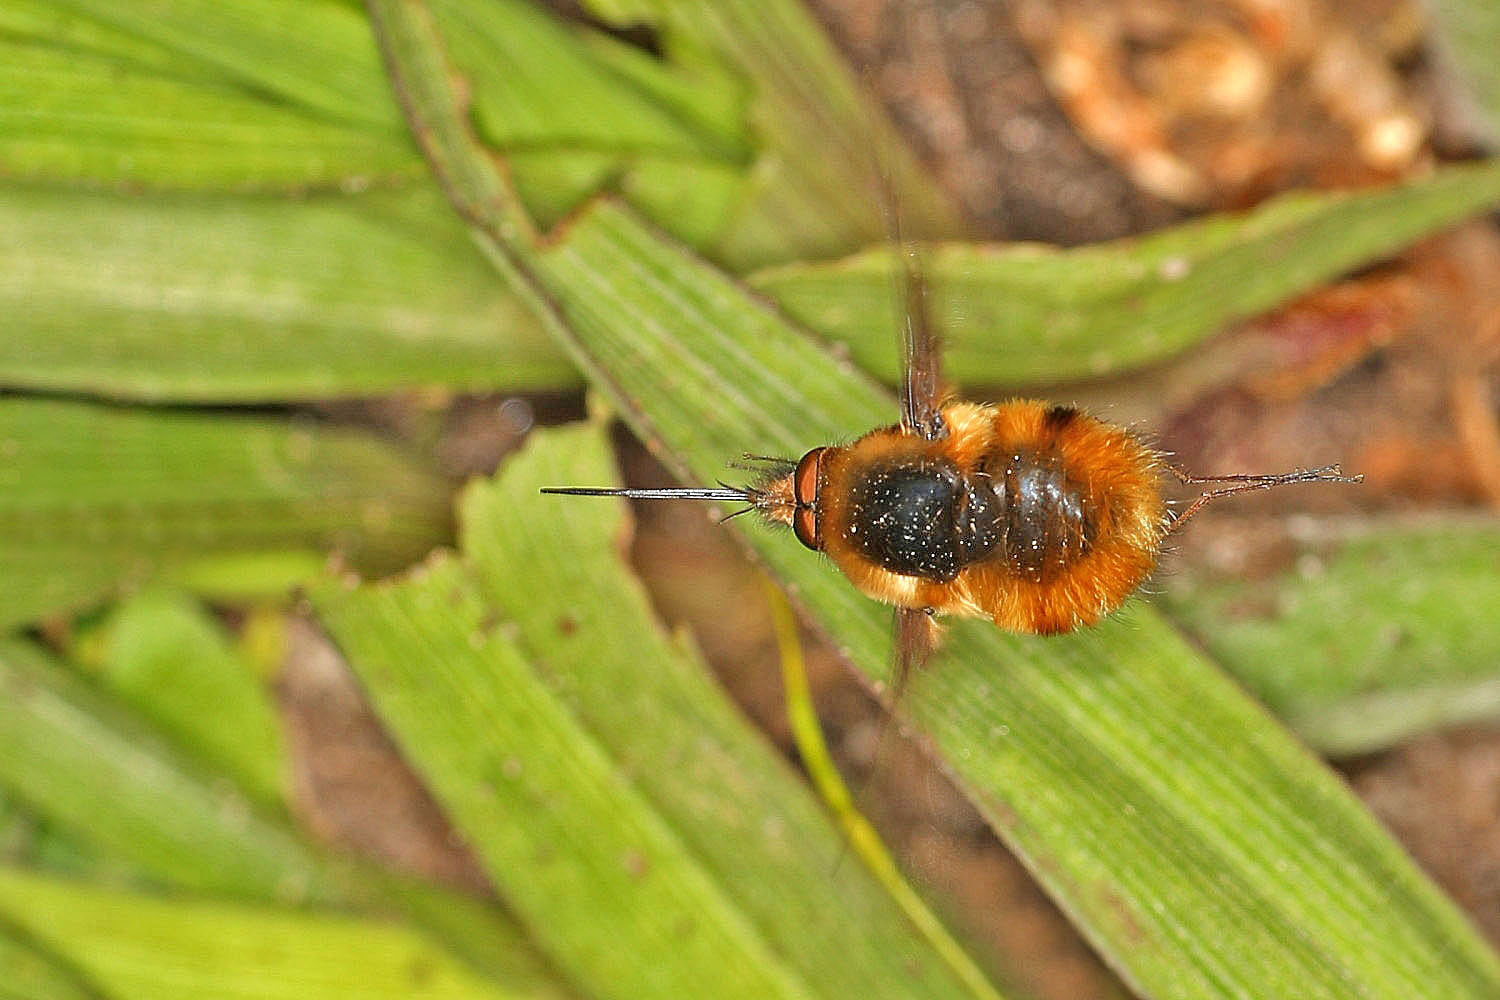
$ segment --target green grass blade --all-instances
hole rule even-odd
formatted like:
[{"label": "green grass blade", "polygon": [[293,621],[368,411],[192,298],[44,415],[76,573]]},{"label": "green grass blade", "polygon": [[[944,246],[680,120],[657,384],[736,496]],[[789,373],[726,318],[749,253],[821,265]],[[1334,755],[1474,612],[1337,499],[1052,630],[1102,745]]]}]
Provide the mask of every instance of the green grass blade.
[{"label": "green grass blade", "polygon": [[319,597],[319,610],[364,682],[378,711],[508,900],[551,958],[592,991],[624,996],[798,997],[806,993],[684,848],[672,830],[622,777],[602,746],[578,725],[516,649],[488,624],[493,615],[461,563],[444,558],[402,585]]},{"label": "green grass blade", "polygon": [[203,564],[217,556],[275,552],[320,552],[336,546],[372,568],[401,566],[446,534],[447,485],[386,444],[360,433],[265,419],[119,409],[68,402],[11,397],[0,400],[0,618],[0,623],[12,625],[95,602],[123,582],[137,582],[161,571]]},{"label": "green grass blade", "polygon": [[0,780],[0,837],[9,846],[5,856],[6,862],[31,866],[67,876],[86,876],[101,870],[101,863],[93,851],[17,797],[4,782]]},{"label": "green grass blade", "polygon": [[423,936],[400,926],[344,916],[315,915],[271,908],[136,895],[41,877],[13,869],[0,869],[0,925],[14,928],[67,963],[89,985],[89,993],[118,1000],[253,996],[265,1000],[313,1000],[351,997],[430,998],[434,1000],[497,1000],[529,994],[504,990],[475,976]]},{"label": "green grass blade", "polygon": [[749,146],[742,85],[727,72],[690,71],[593,32],[571,29],[523,0],[492,0],[486,3],[443,2],[433,6],[473,92],[474,125],[487,140],[510,155],[508,165],[529,212],[546,228],[601,190],[615,186],[643,208],[656,209],[677,234],[701,244],[711,242],[728,222],[732,207],[745,188]]},{"label": "green grass blade", "polygon": [[1298,545],[1287,572],[1251,582],[1204,567],[1185,566],[1168,578],[1162,602],[1208,651],[1311,744],[1332,754],[1370,753],[1431,727],[1500,718],[1500,623],[1493,610],[1500,606],[1500,584],[1494,572],[1500,553],[1500,530],[1494,524],[1450,522],[1415,525],[1376,522],[1363,526],[1355,537],[1311,540]]},{"label": "green grass blade", "polygon": [[175,52],[171,48],[98,20],[50,0],[9,0],[0,10],[0,30],[15,40],[72,51],[92,59],[105,58],[133,68],[152,71],[181,79],[224,84],[231,82],[225,76]]},{"label": "green grass blade", "polygon": [[622,180],[621,189],[626,200],[645,216],[660,220],[665,232],[691,246],[710,246],[725,228],[734,225],[737,200],[744,191],[743,170],[718,164],[655,159],[642,161]]},{"label": "green grass blade", "polygon": [[[732,212],[711,239],[694,245],[736,272],[787,260],[824,259],[878,241],[887,233],[876,185],[877,169],[884,169],[911,225],[922,232],[952,236],[961,230],[958,213],[944,193],[923,173],[879,111],[866,105],[848,69],[804,6],[791,0],[668,0],[639,3],[616,0],[589,0],[594,14],[618,26],[651,25],[659,34],[663,51],[686,72],[718,76],[729,70],[745,86],[750,133],[756,142],[755,159]],[[672,216],[652,216],[670,228]]]},{"label": "green grass blade", "polygon": [[329,121],[217,81],[190,80],[146,70],[120,60],[66,48],[0,39],[0,173],[7,179],[57,184],[162,188],[178,190],[305,190],[309,188],[357,187],[420,176],[421,163],[409,141],[398,132]]},{"label": "green grass blade", "polygon": [[820,996],[954,995],[961,978],[942,974],[938,952],[915,940],[898,911],[859,870],[839,871],[842,840],[802,785],[731,707],[698,658],[659,633],[645,596],[615,552],[625,528],[617,503],[584,503],[537,494],[541,486],[613,480],[603,436],[593,429],[550,433],[509,464],[496,482],[471,488],[462,505],[463,542],[487,596],[517,628],[517,637],[576,714],[615,755],[634,782],[772,944]]},{"label": "green grass blade", "polygon": [[[1008,636],[977,622],[952,626],[946,655],[912,686],[911,712],[955,776],[1113,966],[1145,995],[1344,997],[1360,989],[1370,996],[1488,996],[1500,987],[1500,963],[1336,779],[1154,616],[1140,609],[1082,634],[1048,640]],[[895,406],[883,393],[826,359],[717,273],[684,257],[614,206],[600,206],[543,256],[543,278],[577,339],[608,378],[599,383],[649,442],[683,463],[691,480],[710,481],[730,457],[744,452],[790,454],[893,418]],[[889,644],[888,617],[788,538],[751,525],[750,541],[864,671],[883,677]]]},{"label": "green grass blade", "polygon": [[[445,1],[434,5],[454,58],[472,89],[477,128],[502,151],[524,154],[511,163],[519,190],[548,225],[608,182],[675,234],[736,269],[792,259],[825,258],[877,241],[887,229],[875,193],[876,164],[883,166],[914,225],[952,236],[958,229],[957,212],[899,144],[878,111],[865,106],[845,67],[805,8],[790,0],[691,0],[621,9],[617,4],[593,3],[596,14],[613,23],[656,28],[662,54],[658,59],[586,32],[570,33],[513,0],[476,5]],[[544,154],[549,148],[559,155],[588,151],[607,157],[588,182],[537,204],[554,162]],[[692,202],[688,220],[671,192]]]},{"label": "green grass blade", "polygon": [[572,384],[578,378],[525,310],[506,294],[434,191],[297,201],[213,198],[171,204],[85,193],[0,190],[0,310],[8,321],[0,344],[0,385],[49,391],[85,392],[128,399],[255,402],[371,394],[433,385],[458,390],[531,389]]},{"label": "green grass blade", "polygon": [[737,272],[779,261],[823,259],[880,241],[888,233],[875,176],[883,171],[914,235],[960,233],[959,214],[939,187],[926,176],[879,110],[868,105],[840,56],[804,6],[791,0],[665,0],[643,4],[593,0],[591,7],[621,23],[637,19],[658,25],[669,48],[677,45],[703,59],[733,66],[751,86],[750,121],[761,146],[742,208],[706,253]]},{"label": "green grass blade", "polygon": [[661,56],[608,34],[590,31],[580,36],[594,58],[609,71],[655,102],[664,112],[700,137],[699,141],[718,153],[723,160],[744,166],[751,150],[747,111],[749,89],[741,74],[728,66],[691,59],[675,51],[664,51]]},{"label": "green grass blade", "polygon": [[[945,656],[911,686],[911,714],[956,778],[1108,961],[1145,996],[1490,997],[1500,990],[1500,961],[1336,779],[1153,613],[1142,608],[1086,632],[1052,640],[1012,637],[975,622],[952,627]],[[598,203],[553,244],[528,246],[501,178],[460,127],[433,38],[408,21],[411,30],[387,49],[407,85],[408,108],[434,162],[455,169],[449,192],[481,233],[510,243],[494,249],[497,265],[525,285],[552,330],[652,448],[691,480],[710,481],[741,452],[789,455],[893,421],[897,410],[889,395],[813,346],[731,280],[667,242],[615,204]],[[785,536],[739,519],[750,542],[862,671],[879,678],[887,671],[888,616]],[[395,23],[411,8],[380,3]]]},{"label": "green grass blade", "polygon": [[517,198],[497,159],[488,153],[477,155],[467,92],[458,92],[459,80],[450,75],[450,66],[435,19],[425,3],[398,5],[386,0],[372,0],[367,5],[372,25],[394,87],[408,115],[416,115],[414,134],[444,194],[469,224],[487,227],[495,240],[535,236],[536,228]]},{"label": "green grass blade", "polygon": [[[1408,186],[1355,193],[1292,193],[1238,216],[1214,216],[1141,238],[1068,250],[1026,245],[942,245],[925,256],[938,327],[944,332],[946,374],[965,382],[988,384],[1043,383],[1103,375],[1172,357],[1235,322],[1266,311],[1329,280],[1397,253],[1413,242],[1500,203],[1500,163],[1450,167]],[[751,286],[771,297],[792,318],[831,341],[846,345],[858,365],[893,380],[898,372],[899,329],[889,248],[879,248],[830,264],[795,264],[763,271],[748,279]]]},{"label": "green grass blade", "polygon": [[12,931],[0,917],[0,995],[3,1000],[97,1000],[98,995],[74,972],[33,946],[8,936]]},{"label": "green grass blade", "polygon": [[992,984],[904,877],[873,825],[859,812],[825,742],[808,683],[795,613],[783,592],[769,577],[761,577],[771,605],[771,615],[779,653],[786,714],[797,751],[810,782],[846,837],[848,847],[879,882],[915,928],[945,960],[978,1000],[999,1000]]},{"label": "green grass blade", "polygon": [[611,474],[603,435],[593,428],[538,437],[493,483],[474,487],[464,503],[466,560],[444,559],[398,585],[317,592],[318,609],[360,674],[377,708],[512,906],[559,966],[593,990],[617,996],[963,996],[965,991],[857,865],[836,870],[839,836],[799,781],[732,709],[697,659],[661,634],[642,592],[613,550],[623,526],[618,504],[566,505],[537,493],[538,485]]},{"label": "green grass blade", "polygon": [[[518,846],[497,836],[502,821],[489,794],[474,798],[475,768],[487,786],[504,790],[526,773],[524,765],[517,769],[522,752],[534,753],[537,720],[545,721],[549,743],[573,744],[572,756],[548,758],[554,765],[581,758],[597,781],[600,750],[588,732],[580,732],[564,707],[555,703],[551,690],[524,688],[530,706],[507,705],[504,697],[475,698],[471,685],[493,684],[493,667],[472,673],[462,665],[451,672],[456,694],[430,705],[434,674],[472,654],[476,638],[493,647],[501,646],[493,628],[482,627],[491,615],[477,595],[467,594],[467,575],[446,562],[441,566],[447,590],[435,604],[428,592],[435,589],[423,578],[406,585],[407,595],[365,591],[363,615],[350,614],[333,604],[334,598],[324,596],[324,614],[360,663],[360,648],[380,659],[365,665],[367,683],[377,692],[389,688],[392,699],[385,702],[387,720],[398,732],[408,734],[408,754],[432,754],[450,748],[427,766],[428,777],[459,826],[480,842],[480,852],[522,913],[533,915],[533,924],[550,942],[549,951],[581,980],[617,982],[623,974],[634,991],[675,994],[681,990],[659,988],[658,976],[670,983],[694,983],[716,975],[715,995],[723,995],[725,969],[734,975],[730,990],[765,989],[754,981],[771,975],[776,990],[805,990],[771,954],[760,937],[736,935],[733,908],[727,899],[710,897],[713,915],[726,922],[707,942],[693,941],[693,954],[683,954],[680,945],[661,959],[667,965],[658,973],[635,968],[628,955],[602,955],[592,943],[598,935],[597,918],[601,911],[634,927],[652,928],[661,915],[654,906],[623,905],[612,890],[620,873],[607,866],[603,869],[611,878],[604,882],[588,881],[590,894],[580,898],[575,880],[567,879],[564,893],[546,891],[547,886],[508,880],[517,867],[506,863]],[[529,232],[524,219],[508,199],[505,182],[486,158],[469,159],[465,142],[468,133],[452,97],[432,23],[417,6],[379,2],[372,7],[387,56],[410,102],[423,109],[424,128],[431,128],[428,155],[442,167],[443,182],[457,202],[493,232],[513,235]],[[653,825],[663,822],[660,816],[630,812],[642,805],[634,790],[618,794],[622,801],[600,800],[591,787],[580,801],[576,774],[564,781],[567,793],[548,796],[547,801],[561,800],[573,807],[557,829],[558,818],[549,816],[548,827],[524,832],[548,845],[561,839],[573,846],[586,865],[598,847],[584,838],[591,829],[618,836],[620,830],[612,825],[624,807],[631,821],[626,830],[636,842],[644,836],[668,836]],[[723,864],[731,884],[743,883],[748,864],[735,843],[718,836],[703,836],[704,820],[732,818],[740,810],[733,806],[711,817],[686,813],[692,824],[684,833],[709,861]],[[623,754],[642,730],[628,725],[622,740],[619,726],[626,721],[614,709],[619,685],[591,689],[597,705],[600,693],[605,703],[586,716],[591,724],[613,735]],[[498,779],[481,748],[472,746],[468,734],[478,729],[506,734],[513,728],[522,742],[516,753],[500,762]],[[692,883],[698,864],[668,837],[657,846],[673,852],[676,865],[670,871],[677,883],[688,877],[683,893],[715,892]],[[774,923],[767,934],[788,951],[787,960],[806,959],[809,938],[802,925],[789,930]],[[558,627],[571,634],[579,632],[571,618],[545,612],[526,638],[537,643]],[[815,949],[813,965],[800,970],[815,985],[843,966],[825,961],[823,956],[840,954],[838,949]],[[488,718],[466,721],[476,704],[492,713],[521,711],[521,719],[509,728]],[[755,907],[770,908],[772,921],[777,920],[778,903],[752,878],[747,899]],[[691,961],[703,957],[705,946],[712,952],[728,947],[735,964],[718,963],[717,974]],[[512,661],[520,659],[515,650],[504,646],[491,654],[508,662],[512,690],[528,676]],[[453,622],[436,621],[436,628],[426,636],[411,634],[415,627],[431,626],[434,610],[452,614],[459,603],[473,605]],[[654,802],[670,792],[681,817],[683,786],[671,787],[677,776],[668,774],[665,791],[650,781]],[[903,982],[914,973],[932,978],[939,963],[934,955],[929,966],[906,964],[891,982]],[[593,819],[575,830],[566,822],[591,805],[608,816],[604,823]],[[609,630],[600,637],[612,651],[602,659],[604,665],[618,664],[620,630]],[[434,655],[438,661],[406,678],[392,672],[410,661],[423,662]],[[653,933],[644,941],[648,960],[656,960],[659,943]],[[907,954],[904,948],[882,951],[869,967],[880,970],[887,954]],[[827,899],[820,897],[806,912],[828,914]],[[455,625],[471,637],[467,643],[446,633]],[[522,522],[508,506],[501,524]],[[651,635],[652,625],[629,629],[632,636]],[[644,778],[658,778],[659,767],[640,772]],[[694,781],[686,791],[695,795],[703,783]],[[454,718],[461,720],[460,733],[450,732]],[[877,896],[866,905],[890,905]],[[639,844],[629,846],[630,856],[638,856]],[[634,612],[644,617],[637,595]],[[605,606],[622,605],[616,595]],[[464,619],[475,614],[482,616],[472,624]],[[448,649],[457,640],[463,651]],[[371,636],[372,625],[379,625],[379,634]],[[677,673],[684,680],[697,675]],[[545,869],[539,875],[557,878]],[[804,878],[804,887],[818,883]]]},{"label": "green grass blade", "polygon": [[58,0],[58,6],[125,36],[135,38],[248,89],[264,93],[327,118],[369,128],[400,132],[400,115],[387,87],[367,22],[352,5],[334,0],[242,0],[228,5],[210,0],[179,0],[149,5],[116,3],[111,0]]},{"label": "green grass blade", "polygon": [[30,643],[0,642],[0,784],[91,855],[84,867],[74,860],[65,867],[118,878],[121,871],[158,884],[198,893],[283,904],[314,903],[403,915],[494,979],[527,994],[560,998],[569,995],[539,960],[514,923],[489,903],[346,860],[333,858],[311,847],[279,816],[247,798],[230,779],[166,741],[148,725],[66,671]]},{"label": "green grass blade", "polygon": [[100,857],[176,887],[258,899],[328,899],[332,892],[316,858],[283,826],[261,817],[260,812],[230,781],[210,782],[212,772],[189,764],[146,725],[70,675],[31,645],[12,640],[0,646],[0,685],[6,693],[0,723],[0,782],[60,829],[68,831]]},{"label": "green grass blade", "polygon": [[237,653],[220,627],[194,600],[179,592],[156,588],[130,597],[114,610],[93,636],[83,638],[81,646],[98,646],[98,681],[177,743],[191,747],[196,756],[233,778],[246,793],[262,802],[279,806],[283,802],[288,769],[279,718],[273,701],[248,662]]},{"label": "green grass blade", "polygon": [[[521,0],[489,0],[483,3],[437,0],[431,7],[445,36],[452,40],[452,56],[473,83],[474,116],[479,133],[500,149],[538,150],[550,146],[564,149],[680,157],[688,159],[733,159],[746,153],[743,120],[695,122],[676,112],[692,109],[685,86],[658,61],[641,70],[656,87],[642,91],[636,79],[616,73],[584,41],[542,10]],[[716,110],[734,109],[727,101],[713,101]]]}]

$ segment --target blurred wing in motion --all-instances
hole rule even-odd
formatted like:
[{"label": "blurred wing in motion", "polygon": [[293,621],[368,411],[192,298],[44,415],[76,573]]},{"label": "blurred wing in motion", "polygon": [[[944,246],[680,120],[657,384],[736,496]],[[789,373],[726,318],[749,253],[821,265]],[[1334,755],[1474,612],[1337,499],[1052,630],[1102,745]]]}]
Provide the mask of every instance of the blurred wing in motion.
[{"label": "blurred wing in motion", "polygon": [[918,248],[904,238],[900,209],[888,178],[881,173],[880,188],[893,249],[898,314],[901,318],[902,342],[901,424],[907,430],[929,441],[946,437],[947,429],[940,416],[941,394],[941,344],[930,315],[927,284]]},{"label": "blurred wing in motion", "polygon": [[893,659],[889,695],[889,704],[893,709],[898,706],[913,673],[925,666],[936,646],[937,627],[932,617],[923,610],[902,607],[895,610],[894,627]]},{"label": "blurred wing in motion", "polygon": [[903,427],[925,439],[934,440],[947,436],[947,428],[940,416],[941,392],[941,345],[930,316],[927,285],[917,248],[901,239],[899,217],[892,205],[891,216],[896,235],[895,248],[900,304],[902,311],[902,357],[901,414]]}]

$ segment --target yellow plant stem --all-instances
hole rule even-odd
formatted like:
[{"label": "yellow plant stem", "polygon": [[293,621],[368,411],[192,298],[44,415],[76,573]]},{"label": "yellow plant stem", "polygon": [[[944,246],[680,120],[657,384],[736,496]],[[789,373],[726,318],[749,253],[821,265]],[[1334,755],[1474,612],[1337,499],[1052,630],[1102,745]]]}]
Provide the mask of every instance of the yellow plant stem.
[{"label": "yellow plant stem", "polygon": [[855,807],[853,798],[829,754],[812,701],[795,616],[781,589],[767,576],[763,578],[779,652],[785,702],[793,738],[812,783],[842,829],[851,848],[890,895],[917,931],[924,937],[975,996],[989,1000],[1003,1000],[988,979],[905,879],[873,826]]}]

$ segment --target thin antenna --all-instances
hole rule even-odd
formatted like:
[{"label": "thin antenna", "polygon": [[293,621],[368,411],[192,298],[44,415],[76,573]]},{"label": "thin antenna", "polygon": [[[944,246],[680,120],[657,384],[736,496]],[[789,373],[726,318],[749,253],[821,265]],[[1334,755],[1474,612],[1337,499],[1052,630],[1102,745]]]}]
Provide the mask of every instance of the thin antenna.
[{"label": "thin antenna", "polygon": [[749,502],[754,499],[748,491],[726,487],[718,489],[708,488],[595,488],[562,487],[558,488],[541,488],[539,492],[547,494],[582,496],[615,496],[633,499],[674,499],[708,501]]}]

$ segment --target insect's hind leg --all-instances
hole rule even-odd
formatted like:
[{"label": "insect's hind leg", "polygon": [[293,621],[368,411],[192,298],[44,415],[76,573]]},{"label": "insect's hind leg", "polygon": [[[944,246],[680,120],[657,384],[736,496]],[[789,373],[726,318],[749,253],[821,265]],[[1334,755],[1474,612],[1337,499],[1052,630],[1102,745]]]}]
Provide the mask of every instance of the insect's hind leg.
[{"label": "insect's hind leg", "polygon": [[1363,481],[1363,476],[1343,476],[1341,467],[1336,464],[1309,470],[1299,470],[1277,474],[1243,474],[1212,476],[1203,476],[1191,474],[1171,464],[1165,464],[1166,470],[1186,485],[1198,485],[1216,483],[1230,483],[1234,485],[1206,492],[1197,497],[1182,513],[1174,517],[1168,531],[1174,531],[1206,504],[1215,500],[1244,493],[1266,490],[1289,484],[1312,482],[1358,483]]}]

